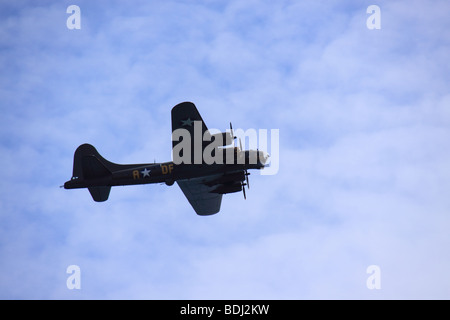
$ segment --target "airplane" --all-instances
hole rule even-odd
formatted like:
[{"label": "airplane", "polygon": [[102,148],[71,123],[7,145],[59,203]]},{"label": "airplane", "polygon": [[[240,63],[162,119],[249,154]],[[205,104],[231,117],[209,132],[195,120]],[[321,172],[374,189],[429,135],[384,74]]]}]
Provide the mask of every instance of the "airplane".
[{"label": "airplane", "polygon": [[[88,188],[93,200],[97,202],[107,201],[112,186],[137,185],[143,184],[162,183],[171,186],[176,182],[197,214],[203,216],[219,213],[223,194],[238,192],[242,191],[246,200],[245,187],[249,188],[248,169],[261,169],[265,167],[269,156],[266,152],[257,150],[242,150],[242,144],[238,147],[225,147],[231,145],[236,139],[230,122],[230,131],[214,134],[210,134],[195,105],[191,102],[182,102],[173,107],[171,111],[172,129],[172,155],[173,161],[160,163],[126,164],[117,164],[104,159],[91,144],[81,144],[74,153],[73,172],[71,179],[63,184],[63,188],[68,189]],[[212,163],[202,156],[208,147],[211,155],[222,161],[216,161]],[[189,136],[194,138],[194,142],[189,144]],[[199,143],[198,137],[200,133],[203,140]],[[175,139],[180,134],[187,134],[181,135],[182,139]],[[204,141],[205,136],[211,141]]]}]

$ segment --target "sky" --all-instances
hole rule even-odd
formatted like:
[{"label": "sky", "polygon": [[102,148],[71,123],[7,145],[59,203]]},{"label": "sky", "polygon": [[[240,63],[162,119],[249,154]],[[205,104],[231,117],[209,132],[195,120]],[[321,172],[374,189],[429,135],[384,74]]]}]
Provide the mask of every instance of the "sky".
[{"label": "sky", "polygon": [[[449,1],[262,1],[23,1],[0,1],[0,233],[0,299],[450,299],[450,196],[450,36]],[[171,107],[186,100],[195,103],[208,127],[227,130],[230,120],[235,128],[279,130],[279,171],[271,176],[252,171],[246,201],[241,193],[224,195],[220,213],[205,217],[197,216],[177,185],[153,185],[114,187],[107,202],[95,203],[87,190],[65,190],[58,187],[71,178],[74,151],[82,143],[92,143],[105,158],[118,164],[171,161]],[[80,7],[80,29],[68,29],[69,5]],[[379,6],[380,29],[368,29],[368,6]],[[68,287],[69,266],[78,266],[80,289]]]}]

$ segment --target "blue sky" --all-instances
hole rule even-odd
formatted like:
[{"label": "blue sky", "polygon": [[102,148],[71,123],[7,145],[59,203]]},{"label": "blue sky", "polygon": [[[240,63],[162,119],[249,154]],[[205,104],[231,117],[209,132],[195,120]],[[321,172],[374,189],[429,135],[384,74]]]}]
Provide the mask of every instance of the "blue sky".
[{"label": "blue sky", "polygon": [[[450,298],[450,237],[448,230],[450,223],[450,93],[448,1],[252,1],[18,1],[0,4],[0,186],[0,299],[446,299]],[[177,186],[154,185],[113,188],[108,202],[95,204],[87,190],[65,190],[58,187],[71,177],[73,153],[78,145],[91,142],[105,158],[118,163],[136,163],[171,160],[171,107],[182,101],[194,101],[209,127],[225,130],[231,120],[236,128],[280,129],[280,165],[278,174],[269,177],[253,173],[246,202],[240,193],[225,195],[219,215],[198,217]],[[81,8],[81,30],[68,30],[66,7],[74,4]],[[366,7],[374,4],[381,8],[381,30],[368,30]],[[66,285],[68,265],[79,265],[81,272],[81,290],[69,290]],[[381,289],[368,290],[366,269],[373,264],[381,269]]]}]

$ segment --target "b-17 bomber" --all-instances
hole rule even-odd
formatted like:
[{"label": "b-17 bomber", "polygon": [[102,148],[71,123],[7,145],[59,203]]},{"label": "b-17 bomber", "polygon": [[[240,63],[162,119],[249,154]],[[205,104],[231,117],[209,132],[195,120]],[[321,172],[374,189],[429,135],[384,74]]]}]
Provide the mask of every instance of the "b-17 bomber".
[{"label": "b-17 bomber", "polygon": [[99,202],[107,201],[112,186],[117,186],[164,183],[170,186],[176,182],[198,215],[211,215],[220,211],[221,203],[223,194],[238,192],[243,192],[246,199],[245,187],[249,188],[248,169],[261,169],[265,167],[269,156],[266,152],[257,150],[242,150],[242,144],[238,147],[233,145],[236,139],[230,122],[230,131],[211,134],[207,128],[195,105],[190,102],[183,102],[173,107],[171,112],[172,122],[172,161],[160,163],[126,164],[117,164],[104,159],[91,144],[82,144],[75,150],[72,178],[64,184],[64,189],[88,188],[93,200]]}]

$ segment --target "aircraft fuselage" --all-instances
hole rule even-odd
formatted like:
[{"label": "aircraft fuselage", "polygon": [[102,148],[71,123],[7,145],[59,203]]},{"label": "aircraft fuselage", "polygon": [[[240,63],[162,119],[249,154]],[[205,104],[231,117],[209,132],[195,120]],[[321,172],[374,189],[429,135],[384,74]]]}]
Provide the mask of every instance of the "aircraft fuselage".
[{"label": "aircraft fuselage", "polygon": [[208,165],[200,164],[175,164],[174,162],[154,163],[127,165],[125,169],[118,170],[113,172],[109,175],[102,177],[90,179],[79,179],[75,177],[65,183],[63,188],[68,189],[84,188],[94,186],[117,186],[161,183],[165,183],[171,186],[175,181],[219,174],[225,174],[232,173],[248,169],[260,169],[265,166],[259,159],[256,164],[251,164],[247,163],[241,164],[237,163],[233,164],[212,164]]}]

